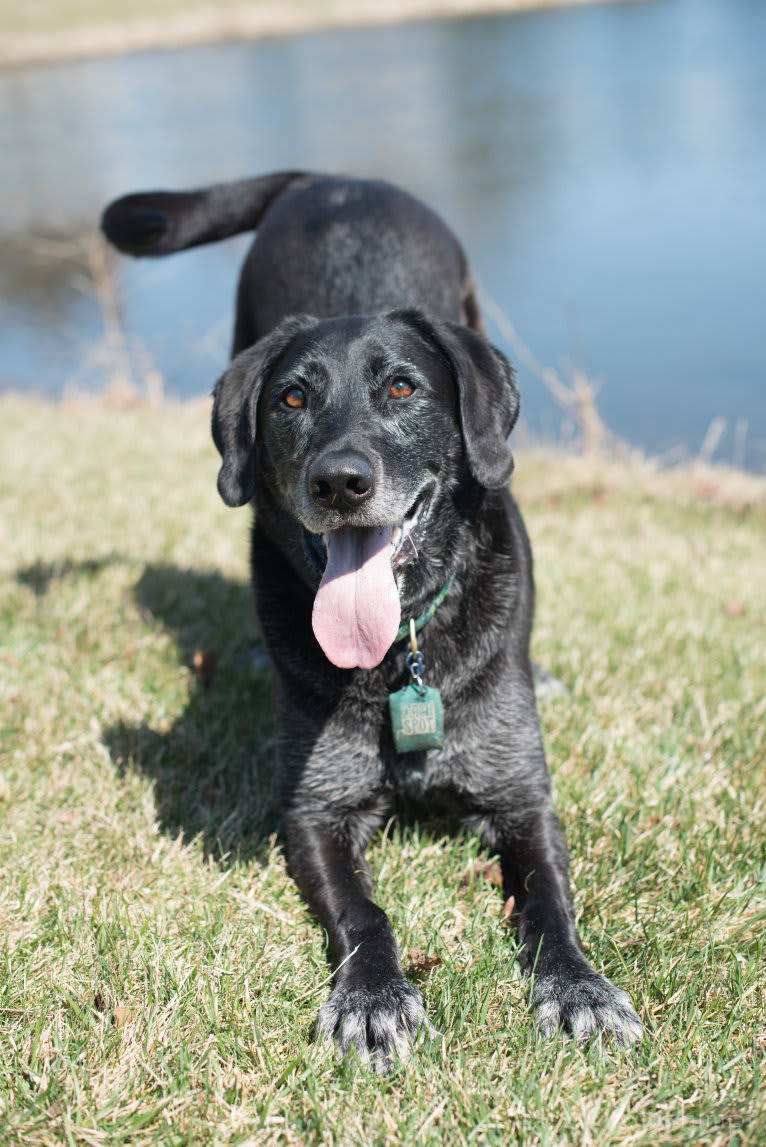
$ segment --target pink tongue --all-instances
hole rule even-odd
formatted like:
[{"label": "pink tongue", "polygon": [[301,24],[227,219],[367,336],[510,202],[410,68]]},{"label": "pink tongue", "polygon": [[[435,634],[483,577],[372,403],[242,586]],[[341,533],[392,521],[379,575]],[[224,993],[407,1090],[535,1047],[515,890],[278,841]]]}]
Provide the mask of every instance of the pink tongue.
[{"label": "pink tongue", "polygon": [[391,536],[393,525],[379,528],[344,527],[325,535],[328,551],[327,565],[315,599],[312,618],[314,634],[328,659],[341,668],[372,668],[379,664],[394,641],[401,620],[401,608],[391,563]]}]

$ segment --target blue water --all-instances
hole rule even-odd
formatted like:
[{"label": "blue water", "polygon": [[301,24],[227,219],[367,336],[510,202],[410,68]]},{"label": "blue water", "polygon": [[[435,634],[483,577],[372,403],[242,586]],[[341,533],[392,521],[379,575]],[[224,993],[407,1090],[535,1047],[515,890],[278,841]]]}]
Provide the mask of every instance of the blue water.
[{"label": "blue water", "polygon": [[[0,252],[0,386],[18,385],[57,394],[69,381],[93,382],[99,365],[82,359],[101,329],[98,307],[73,284],[70,268],[39,247],[39,236],[76,234],[95,225],[101,208],[112,196],[141,187],[188,187],[288,167],[377,175],[400,183],[434,205],[462,237],[483,287],[507,315],[539,361],[555,367],[572,360],[604,380],[598,408],[614,432],[656,454],[677,446],[696,453],[714,416],[728,420],[716,457],[766,469],[766,4],[759,0],[647,0],[522,14],[343,31],[9,71],[0,75]],[[123,321],[161,370],[169,393],[188,395],[208,391],[226,361],[236,270],[246,239],[161,260],[120,263]],[[566,432],[565,419],[536,379],[523,367],[519,373],[525,419],[532,431],[554,437]],[[509,349],[496,325],[492,337]]]}]

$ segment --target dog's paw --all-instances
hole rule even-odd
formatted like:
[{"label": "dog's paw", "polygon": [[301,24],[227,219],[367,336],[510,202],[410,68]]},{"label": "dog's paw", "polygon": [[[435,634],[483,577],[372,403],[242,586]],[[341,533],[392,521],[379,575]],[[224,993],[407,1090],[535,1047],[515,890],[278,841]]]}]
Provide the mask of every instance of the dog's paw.
[{"label": "dog's paw", "polygon": [[582,974],[563,977],[548,975],[535,980],[531,1000],[539,1030],[547,1039],[561,1031],[581,1044],[601,1036],[621,1047],[627,1047],[641,1039],[643,1032],[642,1024],[627,993],[611,984],[607,979],[589,967]]},{"label": "dog's paw", "polygon": [[420,992],[403,977],[372,987],[355,987],[339,985],[319,1012],[314,1035],[315,1040],[333,1039],[339,1058],[354,1050],[362,1062],[371,1066],[376,1073],[383,1074],[391,1070],[396,1058],[406,1061],[413,1046],[437,1033],[426,1016]]}]

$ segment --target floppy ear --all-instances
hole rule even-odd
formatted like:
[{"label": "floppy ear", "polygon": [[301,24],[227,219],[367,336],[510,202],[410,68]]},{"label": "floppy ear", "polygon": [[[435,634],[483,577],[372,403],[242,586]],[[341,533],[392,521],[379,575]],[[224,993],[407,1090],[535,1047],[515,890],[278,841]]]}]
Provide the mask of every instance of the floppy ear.
[{"label": "floppy ear", "polygon": [[316,320],[309,316],[301,315],[288,317],[273,331],[236,356],[215,387],[212,417],[212,437],[223,459],[217,484],[221,498],[229,507],[245,505],[254,496],[256,480],[255,451],[257,405],[262,386],[295,335],[313,325]]},{"label": "floppy ear", "polygon": [[433,322],[417,311],[404,311],[399,314],[416,327],[447,361],[456,384],[460,422],[467,462],[472,476],[486,489],[497,489],[506,485],[513,471],[514,461],[507,439],[516,421],[519,408],[519,397],[513,369],[507,359],[481,335],[467,327],[449,322]]}]

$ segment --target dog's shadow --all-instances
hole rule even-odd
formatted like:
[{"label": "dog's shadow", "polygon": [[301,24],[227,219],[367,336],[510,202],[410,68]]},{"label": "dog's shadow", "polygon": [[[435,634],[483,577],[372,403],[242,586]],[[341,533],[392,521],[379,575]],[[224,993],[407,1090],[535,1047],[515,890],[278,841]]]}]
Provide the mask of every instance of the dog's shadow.
[{"label": "dog's shadow", "polygon": [[[135,599],[151,626],[158,621],[176,642],[180,662],[187,667],[193,678],[185,710],[169,725],[157,718],[132,725],[123,721],[104,730],[102,737],[119,772],[133,769],[153,780],[158,821],[163,831],[174,837],[199,838],[205,853],[222,863],[256,859],[265,852],[270,837],[279,830],[272,761],[272,692],[268,664],[258,639],[251,588],[217,574],[157,565],[147,567],[134,589]],[[173,682],[163,681],[160,688],[173,690]],[[186,679],[176,686],[186,690]]]}]

